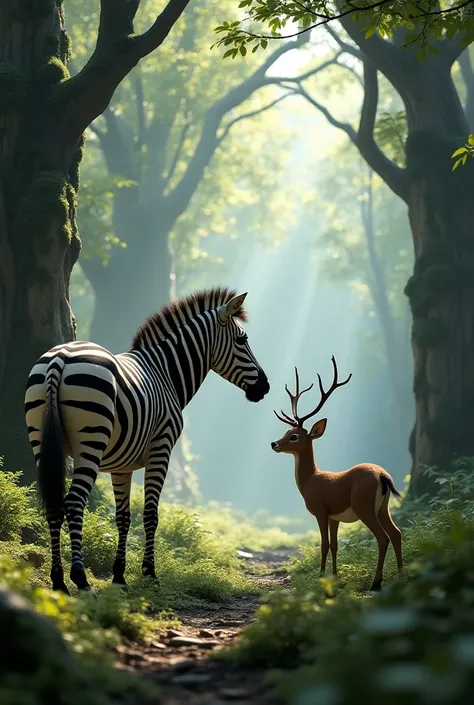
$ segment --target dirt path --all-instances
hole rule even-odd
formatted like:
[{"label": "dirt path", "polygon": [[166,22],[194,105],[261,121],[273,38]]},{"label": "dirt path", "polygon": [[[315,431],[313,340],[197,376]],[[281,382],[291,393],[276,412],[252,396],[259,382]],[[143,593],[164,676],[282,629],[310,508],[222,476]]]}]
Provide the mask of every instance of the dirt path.
[{"label": "dirt path", "polygon": [[[228,604],[218,604],[199,609],[176,610],[176,614],[183,624],[177,629],[157,634],[156,639],[147,648],[127,646],[119,650],[117,667],[141,673],[151,678],[162,688],[161,705],[276,705],[280,702],[264,679],[264,671],[239,668],[232,664],[223,663],[213,658],[213,652],[233,642],[245,625],[251,621],[260,603],[259,596],[243,596]],[[285,586],[287,574],[283,566],[293,552],[280,551],[253,552],[252,557],[244,559],[244,571],[262,590]]]}]

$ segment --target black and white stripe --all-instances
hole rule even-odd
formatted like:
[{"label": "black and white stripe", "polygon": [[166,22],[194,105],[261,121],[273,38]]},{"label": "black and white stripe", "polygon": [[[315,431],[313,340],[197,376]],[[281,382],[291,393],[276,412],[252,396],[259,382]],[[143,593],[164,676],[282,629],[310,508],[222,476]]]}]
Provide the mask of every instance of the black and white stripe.
[{"label": "black and white stripe", "polygon": [[[38,482],[51,534],[52,554],[51,577],[54,589],[66,591],[60,553],[60,531],[65,515],[69,526],[72,552],[71,580],[81,589],[90,589],[84,569],[82,553],[82,529],[84,508],[99,471],[111,473],[116,506],[116,517],[119,539],[113,570],[113,581],[125,585],[126,545],[130,522],[130,490],[133,470],[145,467],[144,527],[146,540],[142,568],[144,575],[155,579],[154,541],[158,520],[158,504],[167,472],[170,454],[183,428],[182,411],[195,394],[211,369],[244,391],[250,401],[260,401],[269,390],[268,380],[252,352],[241,322],[245,317],[242,307],[245,296],[220,288],[196,294],[174,303],[148,319],[136,333],[131,351],[117,355],[94,343],[79,341],[56,346],[43,355],[30,372],[25,399],[25,410],[29,436],[38,469]],[[74,472],[70,489],[64,498],[66,455],[73,458]]]}]

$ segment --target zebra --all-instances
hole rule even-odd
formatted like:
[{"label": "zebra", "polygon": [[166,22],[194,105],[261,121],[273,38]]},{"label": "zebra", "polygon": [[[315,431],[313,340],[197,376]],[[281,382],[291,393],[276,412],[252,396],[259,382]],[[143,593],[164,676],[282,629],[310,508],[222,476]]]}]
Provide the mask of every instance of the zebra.
[{"label": "zebra", "polygon": [[[25,396],[25,416],[38,474],[38,488],[50,532],[52,561],[50,577],[53,589],[69,594],[64,578],[60,549],[61,529],[65,516],[69,527],[71,550],[70,578],[79,590],[91,590],[83,563],[82,534],[84,508],[99,471],[110,473],[115,500],[118,544],[112,570],[114,583],[127,587],[124,575],[126,567],[126,544],[131,521],[130,494],[132,474],[137,469],[145,467],[143,520],[145,536],[142,570],[143,576],[156,580],[154,552],[159,500],[167,472],[171,452],[183,429],[183,410],[196,393],[211,369],[243,391],[250,402],[260,402],[271,389],[266,374],[251,350],[243,324],[248,319],[243,303],[248,293],[239,294],[223,287],[198,292],[171,303],[146,319],[134,336],[130,350],[116,355],[93,342],[77,341],[57,345],[40,357],[30,371]],[[72,457],[74,468],[70,488],[65,497],[66,456]]]}]

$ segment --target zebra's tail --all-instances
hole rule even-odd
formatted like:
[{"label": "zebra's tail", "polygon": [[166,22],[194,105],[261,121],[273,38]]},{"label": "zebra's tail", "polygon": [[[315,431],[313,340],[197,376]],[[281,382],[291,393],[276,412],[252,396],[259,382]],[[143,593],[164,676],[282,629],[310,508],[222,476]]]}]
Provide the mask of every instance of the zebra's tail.
[{"label": "zebra's tail", "polygon": [[38,464],[38,485],[41,502],[47,516],[55,516],[61,513],[64,501],[66,468],[62,442],[62,428],[59,409],[58,398],[59,385],[64,367],[64,362],[61,357],[57,356],[49,363],[46,375],[46,401],[44,414],[40,453]]}]

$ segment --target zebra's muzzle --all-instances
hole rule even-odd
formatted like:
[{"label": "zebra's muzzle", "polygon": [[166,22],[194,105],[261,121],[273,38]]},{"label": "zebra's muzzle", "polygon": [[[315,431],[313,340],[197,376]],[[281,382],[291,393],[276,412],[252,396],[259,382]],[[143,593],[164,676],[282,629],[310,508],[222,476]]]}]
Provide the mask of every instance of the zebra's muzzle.
[{"label": "zebra's muzzle", "polygon": [[258,377],[257,382],[252,385],[248,385],[245,391],[245,395],[247,399],[252,402],[257,402],[261,401],[264,397],[270,390],[270,386],[268,380],[266,376],[263,372],[260,372]]}]

